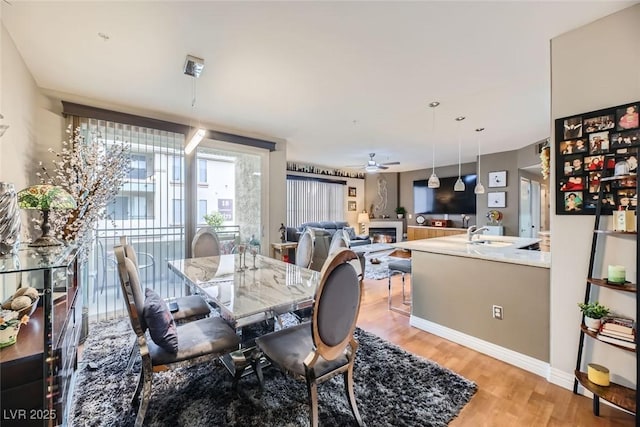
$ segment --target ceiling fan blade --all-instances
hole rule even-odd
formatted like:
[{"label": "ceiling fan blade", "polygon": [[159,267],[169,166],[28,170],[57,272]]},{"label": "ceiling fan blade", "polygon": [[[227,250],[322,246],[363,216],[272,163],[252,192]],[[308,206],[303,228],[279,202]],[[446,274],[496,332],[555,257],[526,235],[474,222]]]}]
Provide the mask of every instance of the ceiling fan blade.
[{"label": "ceiling fan blade", "polygon": [[383,170],[389,169],[388,167],[383,165],[384,164],[378,164],[377,167],[378,169]]},{"label": "ceiling fan blade", "polygon": [[380,165],[387,165],[385,166],[394,165],[400,165],[400,162],[396,161],[394,162],[390,162],[380,163]]}]

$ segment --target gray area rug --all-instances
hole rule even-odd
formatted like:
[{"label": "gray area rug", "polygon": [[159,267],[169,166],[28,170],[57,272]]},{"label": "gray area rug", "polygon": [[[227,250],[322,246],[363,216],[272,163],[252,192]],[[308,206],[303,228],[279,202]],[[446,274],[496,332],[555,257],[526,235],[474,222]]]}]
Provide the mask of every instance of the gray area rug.
[{"label": "gray area rug", "polygon": [[[387,250],[389,251],[376,252],[365,256],[365,279],[372,279],[376,280],[381,279],[386,279],[388,276],[388,265],[389,261],[395,259],[388,256],[394,250]],[[375,260],[379,261],[379,263],[373,263],[370,261]]]},{"label": "gray area rug", "polygon": [[[231,377],[220,364],[206,363],[154,375],[152,394],[144,425],[157,426],[309,426],[306,385],[287,376],[274,369],[265,369],[265,390],[260,394],[257,380],[253,374],[241,380],[239,394],[233,393]],[[360,344],[355,365],[355,393],[362,418],[368,426],[446,426],[477,391],[474,383],[434,363],[406,352],[398,347],[368,332],[357,329],[357,338]],[[70,426],[130,426],[134,424],[135,415],[129,404],[140,367],[139,360],[131,372],[126,372],[127,359],[133,336],[127,319],[92,324],[76,379],[74,397],[70,411]],[[321,426],[342,426],[355,425],[344,391],[341,375],[319,385],[319,420]],[[89,361],[100,365],[94,371],[88,368]]]}]

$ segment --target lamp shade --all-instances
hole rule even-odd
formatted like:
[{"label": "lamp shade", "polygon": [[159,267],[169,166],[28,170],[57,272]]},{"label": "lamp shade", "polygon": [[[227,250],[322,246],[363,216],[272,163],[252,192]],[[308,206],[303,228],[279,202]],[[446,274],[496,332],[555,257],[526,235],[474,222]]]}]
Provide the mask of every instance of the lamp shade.
[{"label": "lamp shade", "polygon": [[55,209],[67,210],[68,209],[76,209],[77,205],[75,199],[66,191],[61,187],[50,185],[35,185],[22,190],[18,194],[18,204],[21,209],[37,209],[42,211],[43,217],[41,226],[42,236],[30,243],[29,246],[39,247],[54,246],[62,244],[54,237],[49,235],[50,226],[49,221],[49,214],[50,210]]},{"label": "lamp shade", "polygon": [[358,217],[357,222],[362,224],[369,223],[370,221],[369,216],[367,212],[362,212],[358,214]]},{"label": "lamp shade", "polygon": [[62,188],[57,186],[44,185],[35,185],[21,190],[18,194],[18,201],[20,209],[38,209],[43,211],[47,211],[53,209],[76,209],[77,205],[73,197],[66,191]]}]

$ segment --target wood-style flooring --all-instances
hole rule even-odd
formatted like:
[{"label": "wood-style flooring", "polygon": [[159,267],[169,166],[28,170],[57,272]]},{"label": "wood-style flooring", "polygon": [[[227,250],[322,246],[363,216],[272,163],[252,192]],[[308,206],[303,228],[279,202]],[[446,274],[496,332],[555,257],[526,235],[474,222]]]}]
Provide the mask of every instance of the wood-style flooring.
[{"label": "wood-style flooring", "polygon": [[[387,310],[387,280],[364,280],[365,292],[358,322],[359,327],[376,334],[412,353],[425,357],[475,382],[478,386],[478,392],[449,425],[453,427],[510,426],[583,426],[587,427],[636,426],[635,417],[601,402],[600,417],[593,416],[592,400],[583,396],[575,395],[570,391],[548,382],[542,377],[418,329],[409,325],[409,316]],[[394,276],[393,286],[395,297],[394,302],[399,303],[400,276]]]}]

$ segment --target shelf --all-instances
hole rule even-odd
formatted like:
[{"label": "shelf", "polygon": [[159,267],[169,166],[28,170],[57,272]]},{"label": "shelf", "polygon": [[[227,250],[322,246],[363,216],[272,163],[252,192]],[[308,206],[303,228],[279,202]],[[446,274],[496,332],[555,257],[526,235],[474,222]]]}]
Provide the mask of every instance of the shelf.
[{"label": "shelf", "polygon": [[7,363],[21,359],[42,355],[44,350],[44,342],[42,336],[44,328],[43,323],[43,319],[44,311],[42,307],[38,307],[31,317],[30,315],[29,321],[26,325],[22,325],[18,333],[17,342],[10,346],[0,349],[0,363]]},{"label": "shelf", "polygon": [[600,340],[597,336],[597,333],[594,332],[590,330],[583,324],[581,326],[582,331],[587,335],[598,341],[603,343],[607,345],[610,345],[617,348],[634,353],[636,352],[636,350],[615,344]]},{"label": "shelf", "polygon": [[637,290],[637,285],[634,283],[628,283],[618,285],[609,283],[605,280],[607,279],[588,278],[587,281],[594,285],[608,288],[624,292],[630,292],[635,293]]},{"label": "shelf", "polygon": [[638,174],[629,174],[627,175],[620,175],[616,176],[604,177],[600,179],[600,182],[608,182],[622,180],[632,178],[636,178]]},{"label": "shelf", "polygon": [[634,415],[636,412],[636,390],[618,384],[612,383],[606,387],[597,385],[588,380],[587,373],[576,370],[575,375],[576,378],[582,386],[597,396],[617,406],[633,413]]},{"label": "shelf", "polygon": [[594,230],[594,233],[601,234],[620,235],[637,235],[637,231],[628,232],[624,231],[604,230]]}]

